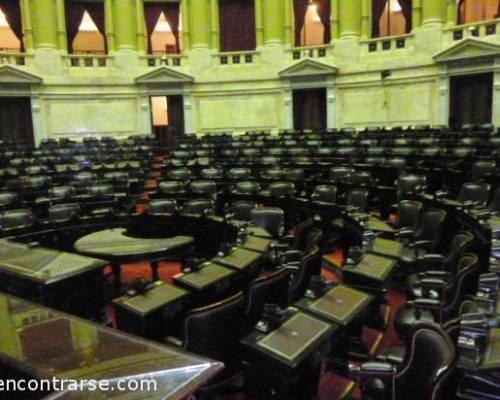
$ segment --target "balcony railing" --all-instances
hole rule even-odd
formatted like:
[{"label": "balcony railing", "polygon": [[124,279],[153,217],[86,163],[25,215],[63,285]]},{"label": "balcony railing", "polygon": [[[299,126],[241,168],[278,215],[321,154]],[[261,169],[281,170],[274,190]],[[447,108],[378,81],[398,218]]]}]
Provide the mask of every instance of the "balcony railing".
[{"label": "balcony railing", "polygon": [[306,58],[324,58],[329,56],[333,48],[329,43],[324,45],[304,46],[291,48],[290,50],[287,50],[287,52],[291,53],[291,58],[294,60],[298,60]]},{"label": "balcony railing", "polygon": [[458,41],[466,38],[473,37],[485,37],[492,36],[500,34],[500,19],[491,20],[478,22],[445,28],[445,31],[448,32],[447,37],[448,42]]},{"label": "balcony railing", "polygon": [[24,53],[9,52],[1,51],[0,54],[0,64],[8,64],[12,65],[23,66],[27,64],[28,55]]},{"label": "balcony railing", "polygon": [[240,52],[228,52],[214,53],[213,57],[217,58],[220,65],[234,65],[257,64],[260,62],[260,53],[257,51],[242,51]]},{"label": "balcony railing", "polygon": [[141,63],[146,66],[149,67],[167,66],[174,67],[181,67],[185,62],[185,56],[178,54],[160,54],[156,55],[147,55],[141,57]]},{"label": "balcony railing", "polygon": [[361,40],[360,43],[364,46],[366,46],[367,52],[372,53],[381,52],[393,50],[399,50],[407,48],[409,44],[413,38],[413,34],[404,34],[406,35],[391,36]]},{"label": "balcony railing", "polygon": [[79,68],[105,68],[111,65],[109,64],[113,58],[107,55],[75,54],[70,54],[63,57],[68,67]]}]

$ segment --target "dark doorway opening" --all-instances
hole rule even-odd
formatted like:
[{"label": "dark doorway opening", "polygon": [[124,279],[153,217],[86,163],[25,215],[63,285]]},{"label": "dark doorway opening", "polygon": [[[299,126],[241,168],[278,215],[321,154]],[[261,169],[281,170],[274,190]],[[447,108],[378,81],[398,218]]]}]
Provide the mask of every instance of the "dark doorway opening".
[{"label": "dark doorway opening", "polygon": [[33,146],[34,140],[31,106],[31,101],[29,97],[0,97],[0,140],[4,143],[21,144],[25,144]]},{"label": "dark doorway opening", "polygon": [[489,124],[492,120],[493,75],[493,73],[486,73],[482,74],[452,77],[450,81],[450,126],[458,127],[468,124]]},{"label": "dark doorway opening", "polygon": [[326,88],[320,88],[318,89],[307,89],[293,90],[293,105],[294,129],[299,130],[307,129],[308,130],[321,131],[326,129],[327,114],[326,99]]},{"label": "dark doorway opening", "polygon": [[173,146],[176,137],[185,133],[184,120],[183,95],[169,95],[167,96],[152,96],[151,99],[152,125],[153,131],[160,144],[165,147]]}]

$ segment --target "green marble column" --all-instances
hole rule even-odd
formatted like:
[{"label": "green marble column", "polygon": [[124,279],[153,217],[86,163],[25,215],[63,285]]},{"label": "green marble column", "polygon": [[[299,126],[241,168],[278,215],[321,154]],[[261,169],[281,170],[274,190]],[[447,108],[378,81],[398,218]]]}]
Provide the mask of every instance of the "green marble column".
[{"label": "green marble column", "polygon": [[183,29],[182,33],[183,41],[183,51],[189,51],[190,47],[190,35],[189,14],[190,10],[188,4],[188,0],[181,0],[181,9],[182,25]]},{"label": "green marble column", "polygon": [[371,0],[362,0],[361,9],[361,37],[362,39],[366,39],[371,37]]},{"label": "green marble column", "polygon": [[135,0],[113,0],[113,23],[115,32],[115,42],[116,50],[137,50],[137,36],[136,13]]},{"label": "green marble column", "polygon": [[31,51],[34,47],[33,29],[32,24],[32,20],[31,7],[30,0],[21,0],[20,3],[21,12],[23,29],[24,35],[24,45],[27,52]]},{"label": "green marble column", "polygon": [[113,0],[104,0],[105,16],[105,26],[108,52],[112,52],[116,51],[115,33],[114,29],[113,12]]},{"label": "green marble column", "polygon": [[284,40],[286,47],[293,47],[293,17],[292,0],[284,0],[283,14],[284,16],[284,31],[285,29]]},{"label": "green marble column", "polygon": [[219,0],[210,0],[210,13],[211,11],[210,18],[210,33],[211,41],[210,39],[211,47],[213,50],[218,52],[220,48],[220,31],[219,8]]},{"label": "green marble column", "polygon": [[254,0],[255,12],[255,20],[256,40],[256,44],[257,48],[262,46],[264,44],[264,40],[263,17],[263,5],[262,0]]},{"label": "green marble column", "polygon": [[190,39],[191,43],[191,49],[202,48],[209,48],[211,43],[210,20],[211,16],[210,9],[210,0],[189,0],[189,7],[188,11],[189,15]]},{"label": "green marble column", "polygon": [[58,47],[62,52],[67,52],[67,37],[65,20],[65,9],[64,0],[56,0],[57,14],[57,25]]},{"label": "green marble column", "polygon": [[263,17],[264,39],[266,45],[282,44],[284,39],[284,10],[285,2],[273,0],[263,0]]},{"label": "green marble column", "polygon": [[413,0],[412,5],[412,30],[421,26],[422,18],[422,6],[421,1],[423,0]]},{"label": "green marble column", "polygon": [[446,21],[448,25],[455,25],[457,22],[457,15],[458,11],[457,4],[455,0],[447,0],[447,16]]},{"label": "green marble column", "polygon": [[339,11],[340,33],[340,38],[355,38],[360,36],[361,30],[361,0],[339,0]]},{"label": "green marble column", "polygon": [[446,15],[446,0],[422,0],[422,25],[426,25],[441,24],[444,22]]},{"label": "green marble column", "polygon": [[339,0],[330,0],[331,14],[330,13],[331,29],[331,40],[338,39],[340,35],[339,24]]},{"label": "green marble column", "polygon": [[35,48],[51,48],[56,49],[58,46],[57,23],[57,8],[54,0],[32,0],[30,4],[31,6],[31,13],[32,17],[34,42]]}]

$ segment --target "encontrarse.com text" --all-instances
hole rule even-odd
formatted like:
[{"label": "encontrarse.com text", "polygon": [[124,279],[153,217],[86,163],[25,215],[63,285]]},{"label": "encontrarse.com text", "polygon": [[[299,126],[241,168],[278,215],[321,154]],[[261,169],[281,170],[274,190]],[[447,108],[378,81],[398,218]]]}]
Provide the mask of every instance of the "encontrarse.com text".
[{"label": "encontrarse.com text", "polygon": [[88,380],[62,379],[55,378],[51,379],[42,379],[38,380],[32,379],[0,379],[0,393],[11,392],[59,392],[70,391],[74,392],[83,391],[108,392],[114,391],[121,392],[134,392],[138,391],[145,392],[157,390],[157,382],[152,379],[127,379],[105,380]]}]

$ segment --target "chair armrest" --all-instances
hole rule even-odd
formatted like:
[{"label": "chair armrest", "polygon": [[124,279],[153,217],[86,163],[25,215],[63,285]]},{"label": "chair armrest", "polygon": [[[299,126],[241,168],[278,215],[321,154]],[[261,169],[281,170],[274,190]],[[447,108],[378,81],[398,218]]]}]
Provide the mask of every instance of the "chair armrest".
[{"label": "chair armrest", "polygon": [[415,231],[415,229],[411,228],[402,228],[404,229],[400,229],[397,233],[396,236],[401,237],[410,237],[414,235]]},{"label": "chair armrest", "polygon": [[418,275],[420,276],[422,280],[424,280],[428,278],[435,278],[443,280],[448,277],[449,277],[449,273],[447,271],[441,270],[428,270]]},{"label": "chair armrest", "polygon": [[285,251],[285,258],[287,262],[295,262],[293,261],[299,262],[302,258],[302,252],[298,250],[287,250],[289,251]]},{"label": "chair armrest", "polygon": [[420,240],[412,243],[411,242],[411,247],[415,248],[424,249],[429,248],[429,246],[433,243],[429,240]]},{"label": "chair armrest", "polygon": [[390,374],[390,375],[394,374],[396,370],[394,365],[387,363],[371,361],[362,364],[359,368],[360,368],[360,375],[375,375],[384,374],[382,375]]},{"label": "chair armrest", "polygon": [[[422,298],[418,298],[411,302],[412,304],[415,308],[430,309],[435,309],[440,307],[441,303],[440,301],[436,299]],[[410,302],[406,303],[410,305]]]}]

